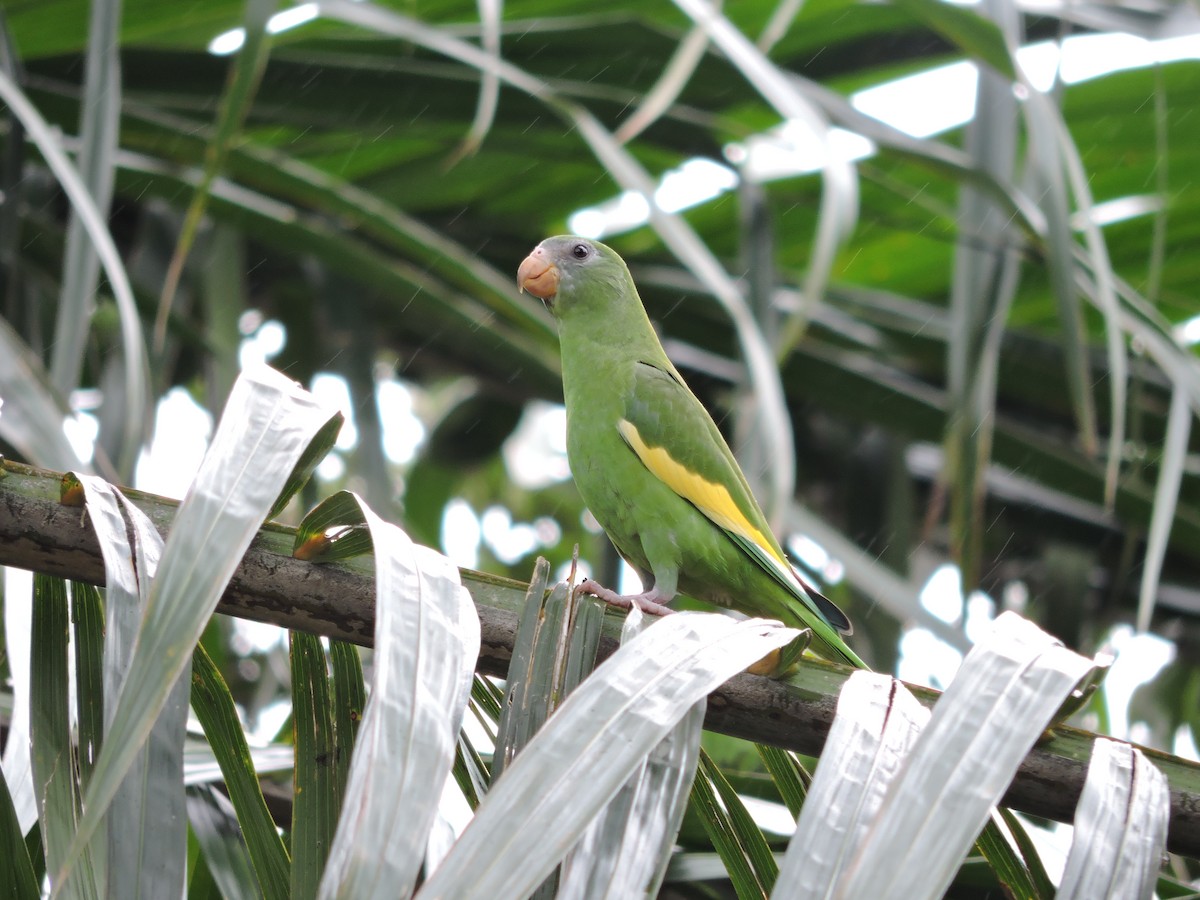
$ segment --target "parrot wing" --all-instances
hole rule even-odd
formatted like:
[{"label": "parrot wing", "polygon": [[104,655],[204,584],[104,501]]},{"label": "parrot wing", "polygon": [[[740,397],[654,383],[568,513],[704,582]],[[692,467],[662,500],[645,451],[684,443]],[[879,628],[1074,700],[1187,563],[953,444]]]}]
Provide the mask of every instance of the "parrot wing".
[{"label": "parrot wing", "polygon": [[851,623],[834,604],[800,579],[785,557],[724,438],[704,407],[676,373],[645,362],[636,362],[633,392],[626,398],[625,415],[617,424],[621,435],[648,470],[720,528],[758,564],[813,613],[839,631],[850,633]]}]

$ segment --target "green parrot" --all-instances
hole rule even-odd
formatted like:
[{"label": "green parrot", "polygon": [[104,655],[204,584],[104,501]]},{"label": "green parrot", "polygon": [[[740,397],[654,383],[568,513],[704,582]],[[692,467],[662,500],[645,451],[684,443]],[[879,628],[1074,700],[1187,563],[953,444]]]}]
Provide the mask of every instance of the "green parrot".
[{"label": "green parrot", "polygon": [[632,604],[661,615],[677,593],[811,630],[810,648],[826,658],[867,668],[841,637],[851,631],[850,621],[834,604],[805,583],[792,568],[717,426],[667,357],[650,323],[626,264],[615,251],[601,243],[574,236],[556,236],[541,242],[518,268],[518,286],[543,301],[559,323],[569,463],[582,498],[622,556],[636,570],[647,590],[627,597],[588,580],[580,589],[627,609]]}]

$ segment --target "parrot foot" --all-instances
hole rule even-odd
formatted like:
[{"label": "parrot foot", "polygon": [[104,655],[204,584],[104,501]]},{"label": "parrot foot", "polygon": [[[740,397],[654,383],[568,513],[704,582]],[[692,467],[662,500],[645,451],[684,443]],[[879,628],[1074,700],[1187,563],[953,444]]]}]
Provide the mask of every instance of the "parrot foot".
[{"label": "parrot foot", "polygon": [[594,596],[608,604],[619,609],[630,610],[635,604],[644,614],[660,616],[671,614],[675,611],[665,605],[660,594],[653,590],[639,594],[629,595],[622,595],[590,579],[585,579],[578,587],[579,591]]}]

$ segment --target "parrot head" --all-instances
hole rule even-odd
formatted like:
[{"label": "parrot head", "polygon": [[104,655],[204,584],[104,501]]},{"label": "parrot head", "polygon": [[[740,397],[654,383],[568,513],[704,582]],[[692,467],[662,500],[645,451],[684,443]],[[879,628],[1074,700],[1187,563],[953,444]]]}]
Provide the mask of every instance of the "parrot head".
[{"label": "parrot head", "polygon": [[517,275],[519,288],[540,299],[556,317],[560,317],[573,305],[573,301],[593,294],[589,291],[581,291],[586,286],[598,286],[606,282],[615,287],[633,284],[627,269],[617,253],[602,243],[571,235],[561,235],[543,240],[521,263]]}]

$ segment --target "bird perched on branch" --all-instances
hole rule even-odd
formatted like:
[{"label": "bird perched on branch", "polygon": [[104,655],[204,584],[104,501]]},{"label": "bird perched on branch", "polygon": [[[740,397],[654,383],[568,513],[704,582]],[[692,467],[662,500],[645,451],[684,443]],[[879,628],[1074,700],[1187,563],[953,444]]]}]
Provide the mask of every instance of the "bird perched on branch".
[{"label": "bird perched on branch", "polygon": [[590,580],[581,589],[617,606],[661,614],[677,593],[811,630],[811,648],[825,658],[866,667],[841,637],[852,630],[847,617],[794,572],[717,426],[669,360],[652,327],[623,259],[605,244],[573,236],[558,236],[542,241],[519,266],[518,287],[541,299],[557,320],[561,345],[569,463],[581,496],[622,557],[638,572],[645,588],[642,594],[623,596]]}]

